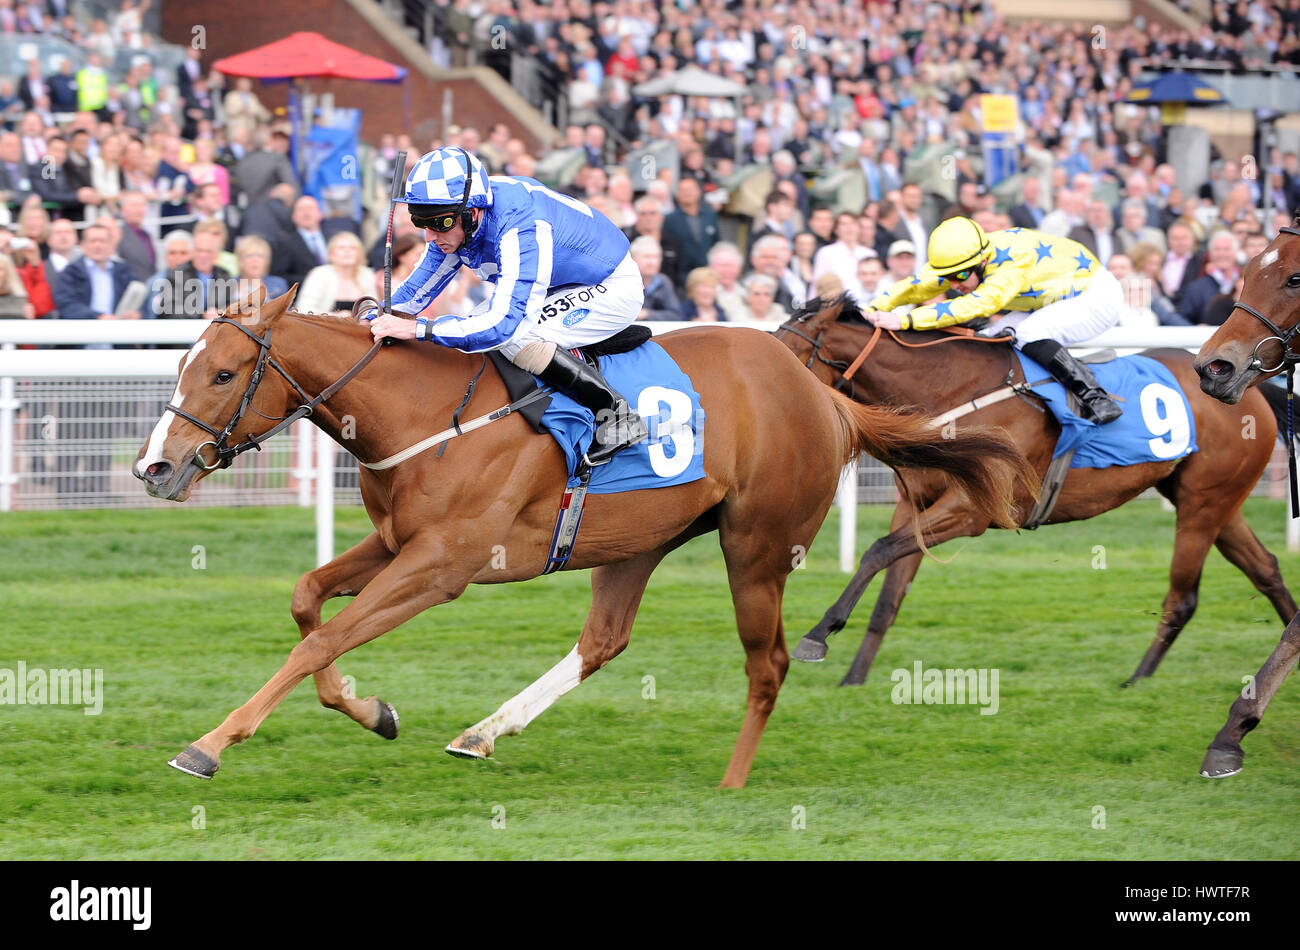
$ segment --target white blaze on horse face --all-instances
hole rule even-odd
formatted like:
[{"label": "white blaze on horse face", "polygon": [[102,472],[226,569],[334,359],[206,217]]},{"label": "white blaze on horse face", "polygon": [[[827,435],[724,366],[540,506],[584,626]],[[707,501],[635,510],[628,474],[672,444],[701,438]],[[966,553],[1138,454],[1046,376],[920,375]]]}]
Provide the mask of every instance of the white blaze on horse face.
[{"label": "white blaze on horse face", "polygon": [[[150,466],[163,460],[163,449],[171,423],[177,418],[174,412],[166,410],[152,431],[145,454],[136,464],[137,474],[143,474]],[[175,391],[169,403],[179,408],[182,404],[181,381],[192,362],[206,346],[207,340],[205,339],[197,342],[191,349],[180,372]]]},{"label": "white blaze on horse face", "polygon": [[1261,270],[1276,262],[1278,258],[1278,251],[1274,249],[1263,254],[1260,258],[1259,263]]}]

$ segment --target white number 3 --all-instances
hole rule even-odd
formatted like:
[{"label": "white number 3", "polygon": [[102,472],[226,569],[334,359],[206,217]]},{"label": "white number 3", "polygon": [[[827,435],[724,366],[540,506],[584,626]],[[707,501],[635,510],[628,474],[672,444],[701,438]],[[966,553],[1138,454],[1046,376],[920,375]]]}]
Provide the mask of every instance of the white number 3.
[{"label": "white number 3", "polygon": [[[695,435],[689,425],[692,412],[691,397],[680,391],[658,386],[650,386],[642,390],[638,397],[637,412],[650,424],[652,420],[657,420],[657,435],[649,446],[649,457],[653,470],[659,477],[670,478],[681,474],[688,467],[695,448]],[[661,405],[668,405],[669,415],[666,421],[661,418]],[[673,452],[670,457],[665,450],[665,440],[672,440]]]},{"label": "white number 3", "polygon": [[1149,432],[1154,436],[1148,443],[1153,454],[1158,458],[1167,459],[1178,457],[1186,451],[1191,439],[1191,426],[1181,394],[1161,383],[1152,383],[1143,388],[1140,395],[1140,406],[1144,422]]}]

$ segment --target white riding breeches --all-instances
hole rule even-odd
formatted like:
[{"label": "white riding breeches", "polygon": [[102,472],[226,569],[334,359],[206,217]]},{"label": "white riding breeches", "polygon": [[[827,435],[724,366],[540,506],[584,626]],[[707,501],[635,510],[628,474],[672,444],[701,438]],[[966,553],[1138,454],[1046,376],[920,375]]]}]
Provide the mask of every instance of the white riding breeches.
[{"label": "white riding breeches", "polygon": [[1094,275],[1087,289],[1077,296],[1055,302],[1036,311],[1007,313],[996,319],[981,335],[993,336],[1008,328],[1014,329],[1018,346],[1043,339],[1050,339],[1067,346],[1084,343],[1118,324],[1125,306],[1124,294],[1118,280],[1109,271],[1102,269]]},{"label": "white riding breeches", "polygon": [[[538,312],[523,321],[508,341],[499,347],[500,352],[512,361],[528,344],[540,341],[551,342],[562,348],[587,346],[607,339],[636,321],[644,305],[644,285],[639,271],[629,253],[609,277],[598,284],[561,288],[546,298]],[[474,313],[487,309],[490,303],[486,301],[475,308]]]}]

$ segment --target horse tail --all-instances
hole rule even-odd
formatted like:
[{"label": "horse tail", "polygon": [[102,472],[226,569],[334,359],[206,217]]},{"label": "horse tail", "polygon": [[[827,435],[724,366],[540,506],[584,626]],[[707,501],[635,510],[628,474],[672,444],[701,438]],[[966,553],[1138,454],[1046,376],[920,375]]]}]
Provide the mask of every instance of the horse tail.
[{"label": "horse tail", "polygon": [[[1277,427],[1277,439],[1285,445],[1288,431],[1288,398],[1284,388],[1265,381],[1256,388],[1266,401],[1276,421]],[[1296,410],[1291,420],[1292,439],[1300,439],[1300,406],[1296,406]]]},{"label": "horse tail", "polygon": [[984,426],[963,428],[960,437],[948,437],[925,416],[896,409],[863,405],[827,388],[846,433],[845,463],[863,452],[894,468],[929,469],[941,471],[965,493],[979,514],[1002,528],[1017,528],[1015,497],[1018,484],[1036,499],[1039,487],[1036,473],[1020,451],[1000,430]]}]

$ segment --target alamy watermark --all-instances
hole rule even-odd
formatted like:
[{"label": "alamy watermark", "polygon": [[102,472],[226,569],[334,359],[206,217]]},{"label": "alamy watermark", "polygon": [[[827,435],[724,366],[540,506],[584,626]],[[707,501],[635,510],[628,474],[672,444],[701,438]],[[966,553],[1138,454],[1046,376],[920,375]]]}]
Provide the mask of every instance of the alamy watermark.
[{"label": "alamy watermark", "polygon": [[94,716],[102,713],[104,694],[102,669],[28,669],[25,662],[19,661],[16,669],[0,668],[0,705],[83,705],[85,715]]},{"label": "alamy watermark", "polygon": [[895,669],[891,674],[892,687],[891,698],[894,704],[955,705],[971,704],[981,706],[980,715],[994,715],[999,709],[999,670],[983,668],[973,669],[938,668],[924,669],[921,661],[916,660],[912,669]]}]

